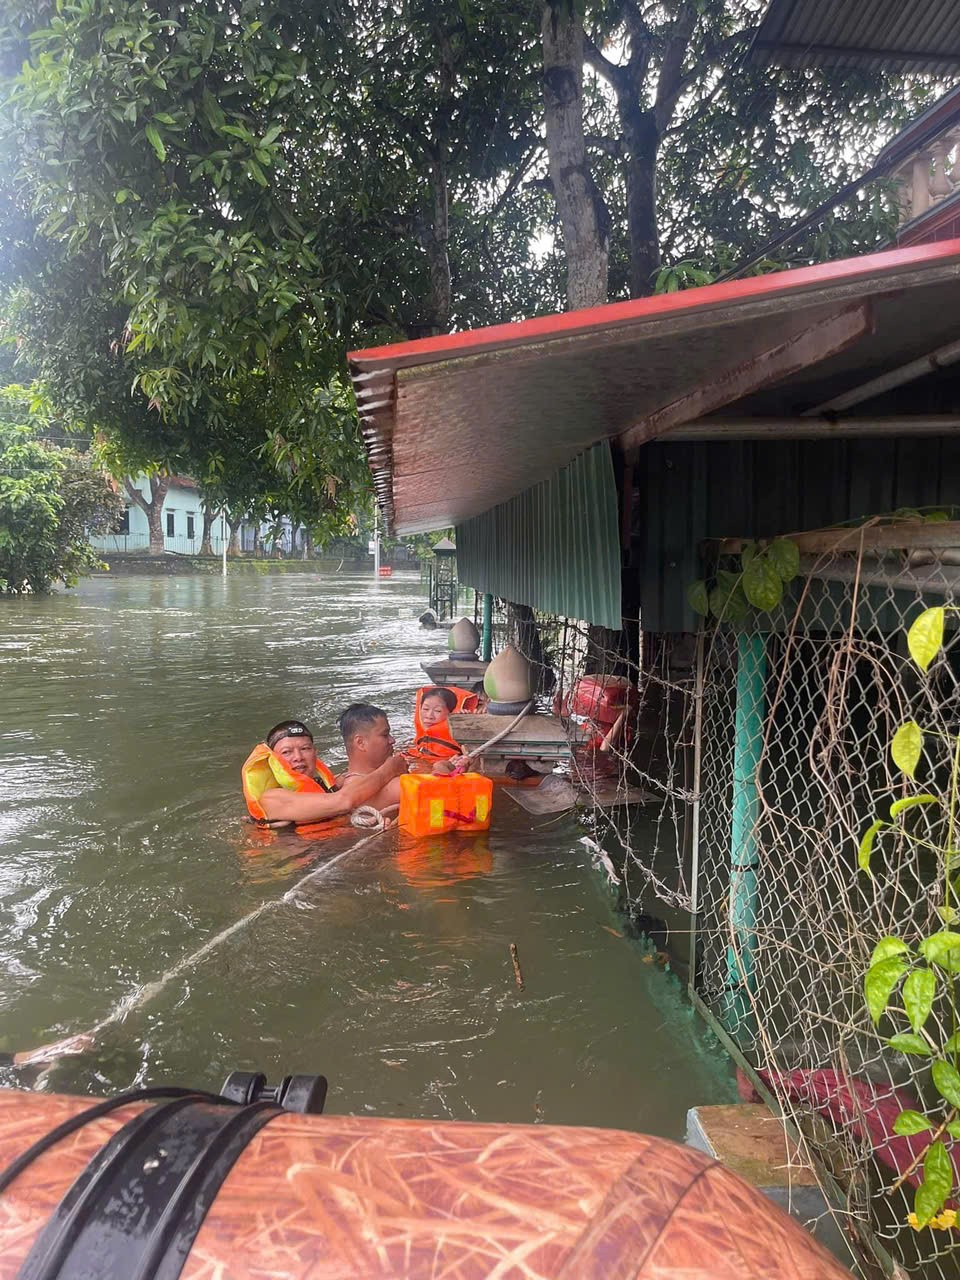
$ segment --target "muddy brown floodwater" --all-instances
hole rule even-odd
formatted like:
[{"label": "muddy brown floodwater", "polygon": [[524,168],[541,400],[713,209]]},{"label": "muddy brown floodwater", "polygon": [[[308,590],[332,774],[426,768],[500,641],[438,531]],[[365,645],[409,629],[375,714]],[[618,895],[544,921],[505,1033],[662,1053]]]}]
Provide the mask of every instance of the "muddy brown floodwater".
[{"label": "muddy brown floodwater", "polygon": [[[355,574],[98,579],[46,599],[0,600],[0,1045],[16,1049],[84,1030],[264,900],[279,900],[300,877],[353,846],[354,831],[311,843],[289,835],[261,841],[243,821],[238,769],[247,751],[276,719],[295,715],[314,725],[322,757],[340,764],[335,715],[351,700],[370,700],[388,709],[398,740],[408,739],[420,660],[443,647],[444,636],[420,631],[414,618],[424,603],[418,578],[399,574],[379,584]],[[329,1113],[621,1126],[679,1138],[687,1107],[731,1098],[731,1073],[725,1056],[686,1007],[677,979],[645,961],[641,947],[623,936],[608,892],[582,844],[577,820],[534,818],[499,796],[488,835],[416,841],[390,832],[337,859],[295,898],[266,911],[103,1032],[91,1053],[64,1061],[43,1078],[7,1070],[0,1083],[101,1094],[148,1083],[179,1083],[216,1090],[231,1069],[260,1069],[269,1074],[322,1072],[330,1078]],[[510,942],[516,943],[526,987],[515,985]]]}]

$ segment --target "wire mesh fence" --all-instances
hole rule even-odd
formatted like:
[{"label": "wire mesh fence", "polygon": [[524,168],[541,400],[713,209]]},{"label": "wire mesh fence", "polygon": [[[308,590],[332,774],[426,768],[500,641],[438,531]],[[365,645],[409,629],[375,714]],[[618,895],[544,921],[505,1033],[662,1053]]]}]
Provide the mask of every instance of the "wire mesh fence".
[{"label": "wire mesh fence", "polygon": [[[959,1182],[960,1150],[950,1133],[960,1099],[941,1086],[958,1063],[948,1043],[958,1029],[953,958],[928,966],[920,950],[926,939],[949,928],[955,913],[951,874],[960,700],[960,644],[949,608],[960,591],[954,553],[923,548],[923,532],[898,535],[888,527],[881,539],[834,534],[835,544],[816,538],[778,608],[738,627],[714,626],[701,637],[696,676],[699,742],[693,788],[695,937],[693,984],[709,1017],[735,1043],[760,1087],[769,1091],[800,1133],[867,1271],[875,1259],[891,1269],[935,1277],[960,1276],[960,1238],[948,1214],[918,1231],[909,1221],[932,1139],[944,1142],[947,1177]],[[926,675],[908,653],[907,628],[922,610],[948,605],[943,645]],[[864,979],[879,940],[893,937],[910,949],[884,944],[894,959],[890,1007],[875,1026],[864,999]],[[890,754],[897,730],[909,721],[923,728],[923,744],[912,779]],[[933,974],[913,981],[931,996],[918,1006],[899,980],[916,968]],[[902,1110],[929,1119],[912,1134],[893,1129]],[[864,833],[879,820],[872,847]]]}]

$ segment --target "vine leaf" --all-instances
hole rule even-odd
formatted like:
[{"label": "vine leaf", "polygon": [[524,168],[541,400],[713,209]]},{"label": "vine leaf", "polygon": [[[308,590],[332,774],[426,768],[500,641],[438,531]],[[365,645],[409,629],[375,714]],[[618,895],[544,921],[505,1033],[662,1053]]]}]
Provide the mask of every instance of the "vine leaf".
[{"label": "vine leaf", "polygon": [[891,743],[891,757],[898,768],[913,780],[923,747],[923,732],[915,721],[908,721],[899,727]]},{"label": "vine leaf", "polygon": [[926,672],[939,651],[943,642],[945,609],[941,607],[934,607],[923,611],[914,621],[909,629],[907,639],[910,655],[922,671]]},{"label": "vine leaf", "polygon": [[931,1071],[934,1084],[941,1096],[953,1106],[960,1106],[960,1072],[950,1063],[941,1060],[934,1062]]},{"label": "vine leaf", "polygon": [[893,1124],[893,1132],[900,1136],[911,1136],[932,1130],[932,1126],[925,1116],[914,1110],[904,1110],[898,1115]]},{"label": "vine leaf", "polygon": [[903,798],[892,803],[890,809],[890,818],[894,819],[905,810],[920,806],[939,803],[939,798],[931,794],[925,793],[920,795]]},{"label": "vine leaf", "polygon": [[960,1121],[955,1120],[948,1123],[946,1127],[949,1135],[955,1140],[960,1139]]},{"label": "vine leaf", "polygon": [[943,1047],[943,1054],[957,1054],[960,1050],[960,1032],[956,1032],[948,1038]]},{"label": "vine leaf", "polygon": [[915,1210],[920,1226],[925,1225],[941,1211],[953,1188],[953,1165],[943,1143],[938,1140],[928,1147],[923,1166],[923,1180],[917,1190],[915,1198]]},{"label": "vine leaf", "polygon": [[706,617],[709,613],[709,595],[706,582],[702,579],[694,582],[687,588],[687,600],[690,606],[698,615]]},{"label": "vine leaf", "polygon": [[907,964],[898,957],[891,957],[872,965],[865,975],[864,984],[864,994],[866,1003],[874,1024],[877,1025],[886,1007],[892,992],[901,977],[907,970]]},{"label": "vine leaf", "polygon": [[887,1039],[888,1046],[896,1051],[907,1054],[912,1054],[920,1056],[931,1056],[931,1051],[927,1043],[920,1035],[912,1033],[900,1033]]},{"label": "vine leaf", "polygon": [[800,568],[800,554],[796,543],[788,539],[775,539],[769,546],[767,554],[773,566],[784,583],[788,583],[797,576]]},{"label": "vine leaf", "polygon": [[[867,828],[861,839],[858,852],[858,865],[872,880],[872,873],[870,869],[870,861],[875,840],[878,832],[890,824],[879,818]],[[876,950],[873,957],[876,959]]]},{"label": "vine leaf", "polygon": [[870,967],[892,956],[909,954],[910,950],[909,946],[900,939],[892,936],[886,936],[878,941],[871,956]]},{"label": "vine leaf", "polygon": [[780,575],[766,554],[755,557],[745,564],[742,577],[743,591],[748,601],[756,608],[766,611],[774,609],[780,602],[783,592],[783,582]]},{"label": "vine leaf", "polygon": [[951,972],[960,972],[960,933],[948,930],[943,930],[922,940],[918,949],[929,964],[936,964]]},{"label": "vine leaf", "polygon": [[914,1032],[919,1032],[928,1018],[932,1008],[936,987],[936,975],[930,968],[920,968],[913,971],[904,982],[902,996],[904,1007]]}]

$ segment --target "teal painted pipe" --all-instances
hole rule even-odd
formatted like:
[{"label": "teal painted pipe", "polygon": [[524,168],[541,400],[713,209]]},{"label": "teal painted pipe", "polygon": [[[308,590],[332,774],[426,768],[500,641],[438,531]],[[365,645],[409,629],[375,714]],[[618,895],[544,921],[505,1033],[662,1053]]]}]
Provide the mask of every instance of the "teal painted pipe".
[{"label": "teal painted pipe", "polygon": [[759,810],[757,774],[761,759],[765,713],[766,636],[739,634],[738,641],[730,862],[729,919],[731,943],[727,951],[727,979],[726,1024],[733,1035],[752,1036],[756,1031],[749,997],[756,989],[755,957],[758,875],[758,847],[756,827]]},{"label": "teal painted pipe", "polygon": [[492,593],[484,592],[482,599],[482,622],[481,645],[481,661],[490,662],[492,654]]}]

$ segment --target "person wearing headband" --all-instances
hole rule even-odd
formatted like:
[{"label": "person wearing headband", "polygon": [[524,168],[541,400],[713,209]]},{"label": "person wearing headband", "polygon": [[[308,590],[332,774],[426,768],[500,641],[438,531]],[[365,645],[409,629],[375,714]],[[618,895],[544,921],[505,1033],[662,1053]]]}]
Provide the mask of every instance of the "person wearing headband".
[{"label": "person wearing headband", "polygon": [[303,790],[285,786],[268,787],[259,795],[259,803],[269,821],[292,821],[298,824],[306,824],[344,815],[365,804],[370,804],[390,782],[407,769],[403,756],[391,755],[377,768],[368,773],[351,776],[338,788],[332,772],[318,759],[311,731],[301,721],[287,720],[274,726],[265,738],[266,745],[284,764],[289,773],[305,780]]}]

